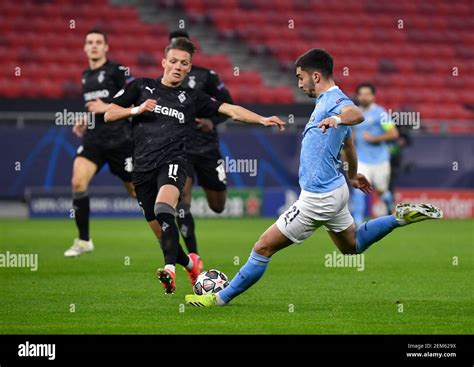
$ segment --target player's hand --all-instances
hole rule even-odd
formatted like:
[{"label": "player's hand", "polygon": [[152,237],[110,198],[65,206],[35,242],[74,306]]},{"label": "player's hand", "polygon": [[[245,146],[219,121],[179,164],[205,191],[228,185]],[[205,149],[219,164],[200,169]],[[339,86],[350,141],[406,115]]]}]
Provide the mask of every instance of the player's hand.
[{"label": "player's hand", "polygon": [[278,126],[278,127],[280,131],[284,131],[285,129],[285,122],[276,116],[273,116],[269,117],[265,117],[260,120],[260,123],[265,126]]},{"label": "player's hand", "polygon": [[371,133],[365,132],[363,134],[363,139],[368,142],[371,143],[378,143],[376,136],[369,134]]},{"label": "player's hand", "polygon": [[72,129],[73,134],[80,138],[82,138],[87,128],[87,124],[83,122],[79,122],[75,124]]},{"label": "player's hand", "polygon": [[213,130],[214,126],[212,120],[203,118],[196,118],[195,121],[197,125],[197,128],[204,132],[209,132]]},{"label": "player's hand", "polygon": [[151,112],[153,111],[157,104],[157,101],[154,99],[147,99],[146,101],[142,103],[139,107],[139,114],[141,114],[148,111]]},{"label": "player's hand", "polygon": [[370,183],[368,179],[363,175],[358,173],[355,177],[356,178],[349,179],[350,184],[355,188],[358,189],[367,194],[374,190]]},{"label": "player's hand", "polygon": [[332,128],[336,129],[338,125],[338,122],[333,118],[331,117],[323,119],[320,123],[319,123],[317,127],[322,129],[322,133],[324,134],[325,133],[327,129]]},{"label": "player's hand", "polygon": [[105,113],[107,109],[108,105],[108,104],[99,99],[95,99],[95,100],[87,102],[86,105],[85,105],[89,112],[98,113]]}]

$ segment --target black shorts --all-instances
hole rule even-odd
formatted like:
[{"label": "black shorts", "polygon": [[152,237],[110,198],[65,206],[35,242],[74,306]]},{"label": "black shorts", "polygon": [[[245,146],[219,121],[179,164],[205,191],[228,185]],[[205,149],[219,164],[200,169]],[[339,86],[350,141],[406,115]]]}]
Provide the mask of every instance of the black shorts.
[{"label": "black shorts", "polygon": [[186,158],[187,162],[186,167],[187,175],[194,180],[196,175],[198,184],[205,189],[216,191],[224,191],[227,189],[224,162],[219,150],[214,150],[204,155],[194,155],[188,154]]},{"label": "black shorts", "polygon": [[105,163],[107,163],[112,174],[116,175],[124,182],[132,182],[132,171],[133,167],[132,158],[133,147],[131,142],[114,148],[104,148],[97,144],[92,142],[84,142],[77,150],[77,156],[83,157],[91,161],[96,164],[98,168],[96,174],[101,170]]},{"label": "black shorts", "polygon": [[133,180],[138,202],[144,213],[145,217],[148,222],[154,220],[156,217],[154,212],[154,208],[159,190],[163,185],[169,184],[177,187],[180,193],[180,199],[187,177],[185,166],[185,161],[181,159],[176,159],[159,166],[155,170],[146,172],[133,172]]}]

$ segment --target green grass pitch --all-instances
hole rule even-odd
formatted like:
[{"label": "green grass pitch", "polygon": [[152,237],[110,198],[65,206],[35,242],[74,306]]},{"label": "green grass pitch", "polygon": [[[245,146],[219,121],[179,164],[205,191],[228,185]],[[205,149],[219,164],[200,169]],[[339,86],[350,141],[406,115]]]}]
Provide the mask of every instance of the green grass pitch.
[{"label": "green grass pitch", "polygon": [[[185,271],[177,267],[177,294],[165,295],[154,275],[156,268],[162,265],[162,254],[144,220],[109,220],[97,219],[92,221],[91,229],[96,251],[77,258],[64,258],[63,252],[71,243],[75,231],[73,222],[65,220],[0,220],[0,253],[38,253],[40,266],[36,272],[23,268],[0,268],[0,334],[94,333],[133,334],[138,333],[165,334],[222,334],[237,333],[301,334],[364,334],[369,333],[398,334],[445,333],[474,333],[473,283],[474,221],[429,221],[398,229],[366,252],[364,272],[352,268],[329,268],[324,266],[324,256],[336,250],[323,228],[301,246],[294,245],[274,256],[266,273],[261,281],[227,307],[207,309],[184,307],[184,295],[192,291]],[[221,269],[231,278],[245,261],[255,240],[274,221],[265,219],[249,219],[235,220],[197,220],[197,234],[205,267]]]}]

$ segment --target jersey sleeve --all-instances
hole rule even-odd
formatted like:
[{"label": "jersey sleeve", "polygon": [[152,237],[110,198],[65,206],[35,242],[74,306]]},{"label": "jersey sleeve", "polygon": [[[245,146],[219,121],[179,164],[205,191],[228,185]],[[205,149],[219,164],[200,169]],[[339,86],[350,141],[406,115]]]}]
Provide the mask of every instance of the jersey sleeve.
[{"label": "jersey sleeve", "polygon": [[114,82],[118,88],[122,88],[127,84],[134,80],[135,78],[131,75],[130,70],[130,68],[126,67],[123,65],[117,65],[115,66],[113,76]]},{"label": "jersey sleeve", "polygon": [[328,105],[328,115],[331,116],[335,116],[340,114],[343,107],[345,106],[349,106],[354,105],[353,101],[349,98],[348,97],[343,95],[344,96],[338,96],[334,97],[336,98],[332,103]]},{"label": "jersey sleeve", "polygon": [[131,105],[135,105],[139,97],[140,93],[140,87],[141,79],[135,79],[120,90],[113,98],[111,102],[122,107],[130,107]]},{"label": "jersey sleeve", "polygon": [[224,103],[215,99],[215,98],[208,95],[196,89],[195,93],[196,109],[196,117],[209,118],[215,116],[218,112],[219,107]]},{"label": "jersey sleeve", "polygon": [[[233,104],[233,100],[228,90],[225,86],[224,82],[221,81],[217,73],[212,70],[209,70],[208,75],[205,92],[209,95],[214,97],[218,100],[223,102]],[[211,118],[215,126],[216,125],[223,122],[229,118],[226,116],[220,115],[216,115]]]},{"label": "jersey sleeve", "polygon": [[216,98],[217,100],[228,103],[233,104],[232,98],[229,92],[226,88],[224,83],[220,79],[218,75],[213,70],[209,70],[205,93]]}]

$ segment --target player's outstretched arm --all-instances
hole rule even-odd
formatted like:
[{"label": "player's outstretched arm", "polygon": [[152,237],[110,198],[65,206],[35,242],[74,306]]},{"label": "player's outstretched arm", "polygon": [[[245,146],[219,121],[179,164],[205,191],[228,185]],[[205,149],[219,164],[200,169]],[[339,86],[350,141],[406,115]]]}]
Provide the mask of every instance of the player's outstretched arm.
[{"label": "player's outstretched arm", "polygon": [[147,111],[153,111],[157,103],[157,101],[153,99],[148,99],[139,106],[135,107],[127,107],[129,108],[122,107],[113,103],[109,104],[106,110],[104,117],[104,122],[111,122],[121,120],[137,115],[141,114]]},{"label": "player's outstretched arm", "polygon": [[247,123],[252,123],[261,124],[265,126],[278,126],[279,130],[283,132],[284,128],[285,122],[276,116],[264,117],[240,106],[227,103],[223,103],[218,110],[219,113],[226,115],[235,120]]},{"label": "player's outstretched arm", "polygon": [[399,138],[399,134],[398,130],[395,125],[390,125],[390,126],[386,128],[384,126],[385,133],[381,135],[372,135],[367,132],[363,133],[363,137],[367,142],[372,143],[378,143],[386,141],[391,141],[395,140]]},{"label": "player's outstretched arm", "polygon": [[358,168],[357,155],[355,145],[352,136],[347,136],[344,141],[343,151],[343,155],[348,167],[346,171],[348,180],[351,185],[355,188],[359,189],[365,193],[369,193],[373,190],[371,185],[367,178],[364,175],[357,173]]},{"label": "player's outstretched arm", "polygon": [[347,105],[342,108],[340,114],[336,116],[332,116],[321,121],[317,126],[322,129],[323,134],[328,128],[337,128],[337,125],[341,124],[344,125],[355,125],[361,123],[364,119],[363,114],[357,106],[351,105]]}]

